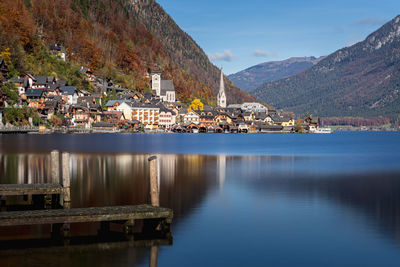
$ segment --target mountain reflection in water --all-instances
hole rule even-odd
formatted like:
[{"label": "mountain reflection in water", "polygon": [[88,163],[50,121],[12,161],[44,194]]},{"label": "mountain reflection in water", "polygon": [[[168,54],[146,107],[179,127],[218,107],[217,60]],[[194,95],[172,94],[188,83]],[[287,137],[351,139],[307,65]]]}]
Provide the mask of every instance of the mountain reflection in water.
[{"label": "mountain reflection in water", "polygon": [[[173,208],[175,216],[173,223],[172,232],[181,231],[181,224],[200,211],[209,207],[204,204],[209,195],[224,194],[225,185],[236,186],[245,190],[247,194],[278,195],[294,201],[328,201],[340,209],[345,209],[349,212],[359,214],[365,219],[365,223],[383,238],[387,238],[399,246],[400,220],[400,174],[396,171],[365,173],[348,169],[339,170],[328,167],[331,162],[340,161],[336,158],[304,156],[262,156],[186,155],[163,154],[158,156],[160,169],[160,205]],[[83,207],[150,203],[149,186],[148,154],[79,154],[71,154],[71,181],[72,207]],[[0,183],[35,183],[50,182],[50,154],[0,154]],[[92,260],[98,266],[137,264],[145,264],[149,255],[149,249],[129,249],[110,253],[110,257],[99,256],[100,251],[87,253],[80,256],[61,257],[66,261],[59,266],[76,264],[84,258]],[[43,254],[34,256],[45,262],[57,261],[58,255]],[[7,237],[18,235],[20,229],[15,227],[14,231],[0,229],[0,236]],[[32,227],[32,236],[48,235],[44,228]],[[88,226],[73,226],[78,233],[96,232]],[[23,263],[22,259],[10,257],[5,261],[0,257],[0,263]],[[248,220],[248,218],[235,217],[231,220]],[[246,225],[251,232],[252,223],[246,221]],[[221,207],[232,204],[220,203]],[[28,232],[23,233],[28,236]]]}]

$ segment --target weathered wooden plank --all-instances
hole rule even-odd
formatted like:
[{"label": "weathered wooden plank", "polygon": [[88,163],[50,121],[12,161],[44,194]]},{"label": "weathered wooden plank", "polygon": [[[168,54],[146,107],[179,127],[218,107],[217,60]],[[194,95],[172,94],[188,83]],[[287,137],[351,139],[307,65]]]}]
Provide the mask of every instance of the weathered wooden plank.
[{"label": "weathered wooden plank", "polygon": [[129,220],[144,219],[165,219],[169,224],[172,220],[173,216],[173,212],[171,209],[146,205],[139,205],[135,206],[98,207],[86,208],[63,209],[47,210],[20,211],[6,212],[0,212],[0,226],[31,225],[44,224],[67,223],[92,222]]},{"label": "weathered wooden plank", "polygon": [[60,194],[63,190],[62,186],[59,184],[0,184],[0,196],[8,196],[12,195],[16,196],[21,195],[33,195],[44,194],[42,195],[49,194]]}]

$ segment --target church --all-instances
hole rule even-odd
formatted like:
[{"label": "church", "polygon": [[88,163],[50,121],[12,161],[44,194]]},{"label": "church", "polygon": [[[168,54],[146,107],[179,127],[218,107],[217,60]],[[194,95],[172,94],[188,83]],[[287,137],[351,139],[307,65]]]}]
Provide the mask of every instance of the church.
[{"label": "church", "polygon": [[172,80],[162,80],[161,77],[161,71],[159,67],[155,66],[152,71],[151,75],[152,79],[152,90],[156,95],[160,97],[161,101],[166,102],[172,103],[176,101],[175,90],[174,85]]},{"label": "church", "polygon": [[220,85],[219,92],[217,96],[217,103],[218,107],[225,108],[227,107],[227,103],[226,98],[224,84],[224,78],[222,69],[221,68]]}]

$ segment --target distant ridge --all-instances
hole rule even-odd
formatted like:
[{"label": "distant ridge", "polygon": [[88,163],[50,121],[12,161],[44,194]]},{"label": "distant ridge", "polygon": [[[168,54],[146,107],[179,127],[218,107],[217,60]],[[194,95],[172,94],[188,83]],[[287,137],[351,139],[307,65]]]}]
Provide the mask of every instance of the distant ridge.
[{"label": "distant ridge", "polygon": [[355,116],[364,117],[385,116],[391,118],[399,118],[400,112],[400,15],[392,20],[370,35],[363,41],[351,46],[336,51],[305,71],[293,76],[277,81],[264,84],[257,89],[251,92],[256,97],[273,105],[278,108],[301,114],[308,112],[322,116],[331,117]]},{"label": "distant ridge", "polygon": [[291,76],[297,74],[314,65],[318,63],[323,57],[318,58],[312,57],[294,57],[281,61],[275,61],[267,62],[256,65],[234,74],[229,75],[228,78],[232,80],[237,86],[243,90],[248,91],[255,89],[264,83],[274,81]]}]

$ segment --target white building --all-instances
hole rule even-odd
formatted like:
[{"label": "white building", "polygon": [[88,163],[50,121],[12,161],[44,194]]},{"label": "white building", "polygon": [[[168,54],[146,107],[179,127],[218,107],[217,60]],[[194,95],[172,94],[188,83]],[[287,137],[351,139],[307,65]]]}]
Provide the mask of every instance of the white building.
[{"label": "white building", "polygon": [[121,99],[119,100],[109,100],[106,104],[107,111],[117,111],[117,108],[123,103],[127,103],[128,105],[131,101],[129,100]]},{"label": "white building", "polygon": [[161,126],[165,127],[166,129],[170,128],[174,125],[176,124],[176,113],[173,111],[166,108],[161,108],[160,111],[159,116],[159,120],[158,125]]},{"label": "white building", "polygon": [[219,92],[217,96],[217,101],[218,107],[226,108],[227,105],[225,92],[224,85],[224,79],[222,70],[221,68],[220,85]]},{"label": "white building", "polygon": [[199,124],[200,120],[200,115],[193,111],[189,111],[191,112],[186,113],[183,118],[184,120],[184,124],[188,123],[192,123]]},{"label": "white building", "polygon": [[136,120],[140,121],[143,125],[152,125],[154,126],[159,124],[159,117],[160,109],[158,106],[150,104],[134,103],[129,104],[132,108],[132,120]]},{"label": "white building", "polygon": [[176,97],[175,92],[174,85],[172,80],[162,80],[161,77],[161,72],[159,68],[158,67],[154,67],[151,75],[152,77],[152,89],[155,94],[160,97],[161,101],[171,103],[176,101]]},{"label": "white building", "polygon": [[[127,120],[133,120],[132,117],[133,107],[132,107],[130,102],[125,101],[123,102],[117,106],[116,106],[114,110],[117,111],[122,112]],[[114,105],[116,105],[120,102],[115,101]],[[109,110],[110,112],[110,109]]]},{"label": "white building", "polygon": [[246,102],[241,105],[241,110],[244,112],[251,112],[249,111],[257,112],[268,113],[268,108],[263,105],[259,103],[253,102],[254,103]]},{"label": "white building", "polygon": [[34,77],[31,75],[28,74],[23,77],[13,78],[10,81],[12,84],[13,82],[16,87],[19,95],[25,94],[27,88],[32,88],[33,84]]},{"label": "white building", "polygon": [[73,86],[61,86],[59,90],[60,90],[61,94],[66,101],[67,103],[72,105],[77,104],[78,96],[79,98],[79,93],[78,89]]}]

